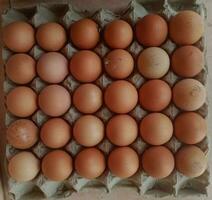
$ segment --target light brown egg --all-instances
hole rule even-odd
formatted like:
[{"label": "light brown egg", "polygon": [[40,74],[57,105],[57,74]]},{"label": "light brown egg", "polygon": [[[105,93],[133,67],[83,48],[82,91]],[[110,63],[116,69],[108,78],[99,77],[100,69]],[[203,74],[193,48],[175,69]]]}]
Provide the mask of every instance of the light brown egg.
[{"label": "light brown egg", "polygon": [[136,36],[138,41],[145,46],[160,46],[166,40],[168,32],[168,27],[166,21],[160,16],[156,14],[149,14],[145,16],[136,23]]},{"label": "light brown egg", "polygon": [[36,94],[31,88],[23,86],[22,86],[12,89],[7,95],[6,100],[6,104],[8,111],[12,113],[14,115],[20,117],[27,117],[33,114],[37,109],[37,96]]},{"label": "light brown egg", "polygon": [[37,63],[37,72],[41,79],[49,83],[59,83],[63,81],[68,74],[69,73],[68,66],[68,62],[66,58],[61,53],[55,52],[47,52],[49,53],[44,53],[39,59]]},{"label": "light brown egg", "polygon": [[61,25],[58,23],[52,22],[48,22],[50,23],[46,23],[39,26],[36,33],[36,40],[40,47],[47,51],[57,51],[64,47],[65,44],[67,40],[66,32],[62,25]]},{"label": "light brown egg", "polygon": [[118,79],[122,79],[126,78],[132,73],[134,66],[134,62],[133,58],[129,52],[125,50],[121,49],[116,49],[114,50],[109,52],[104,59],[104,64],[106,72],[113,78]]},{"label": "light brown egg", "polygon": [[91,51],[87,50],[81,50],[83,51],[79,51],[72,56],[69,66],[71,73],[78,81],[85,82],[92,82],[96,80],[99,76],[100,75],[102,70],[101,61],[100,57],[95,53]]},{"label": "light brown egg", "polygon": [[71,128],[70,126],[64,119],[60,118],[54,118],[50,119],[46,122],[45,122],[41,128],[40,132],[40,136],[42,141],[47,147],[54,148],[60,148],[64,146],[68,143],[71,138]]},{"label": "light brown egg", "polygon": [[183,46],[174,51],[174,52],[171,58],[171,62],[172,70],[178,75],[184,77],[193,77],[200,73],[204,66],[204,56],[202,52],[197,47],[193,46]]},{"label": "light brown egg", "polygon": [[2,36],[4,44],[5,44],[7,48],[15,52],[28,52],[33,46],[35,44],[34,29],[30,24],[23,21],[17,21],[9,24],[3,28],[3,36]]},{"label": "light brown egg", "polygon": [[104,171],[106,167],[106,164],[104,154],[99,150],[95,148],[87,148],[78,153],[75,159],[75,169],[78,174],[83,177],[89,179],[93,179],[99,177]]},{"label": "light brown egg", "polygon": [[138,133],[138,129],[136,121],[129,115],[116,115],[110,119],[107,125],[106,130],[106,134],[108,139],[114,144],[118,146],[125,146],[129,145],[134,142],[134,141],[136,138]]},{"label": "light brown egg", "polygon": [[138,94],[136,88],[129,82],[124,80],[120,80],[112,83],[107,87],[104,96],[104,98],[106,106],[112,111],[116,113],[120,113],[121,114],[130,112],[136,105],[138,100]]},{"label": "light brown egg", "polygon": [[19,119],[10,124],[8,128],[7,129],[6,134],[7,138],[7,142],[14,147],[20,149],[26,149],[32,147],[37,141],[39,137],[39,132],[38,128],[31,120],[25,119]]},{"label": "light brown egg", "polygon": [[137,62],[138,69],[141,74],[145,77],[151,79],[155,79],[163,77],[168,71],[169,69],[170,63],[169,56],[166,52],[166,51],[161,48],[157,47],[149,47],[142,51],[139,56]]},{"label": "light brown egg", "polygon": [[184,146],[175,154],[176,168],[178,171],[186,176],[191,177],[197,177],[203,174],[205,171],[207,167],[207,159],[204,153],[199,147],[192,145],[187,145],[185,146]]},{"label": "light brown egg", "polygon": [[164,178],[170,175],[172,172],[174,168],[175,163],[174,161],[174,157],[171,151],[167,148],[163,146],[154,146],[145,150],[141,158],[142,158],[142,166],[144,170],[148,175],[158,179]]},{"label": "light brown egg", "polygon": [[148,81],[142,85],[139,91],[139,100],[142,107],[147,110],[156,112],[165,109],[169,104],[171,100],[172,93],[171,92],[170,86],[164,81],[160,80],[152,80]]},{"label": "light brown egg", "polygon": [[193,11],[189,10],[185,10],[178,13],[178,14],[171,18],[169,25],[169,34],[171,39],[176,43],[180,45],[186,45],[193,44],[199,40],[202,36],[204,31],[204,25],[203,18],[197,13]]},{"label": "light brown egg", "polygon": [[7,75],[9,79],[18,84],[26,84],[32,81],[32,80],[36,75],[36,63],[34,59],[30,56],[26,54],[18,53],[20,54],[15,54],[11,56],[8,60],[6,64],[5,70]]},{"label": "light brown egg", "polygon": [[140,124],[140,134],[143,140],[148,143],[152,145],[161,145],[167,142],[171,139],[173,132],[173,128],[172,121],[165,115],[161,113],[150,113],[143,118]]},{"label": "light brown egg", "polygon": [[108,158],[108,165],[109,169],[114,175],[122,178],[126,178],[130,177],[136,173],[139,167],[139,159],[137,153],[132,148],[128,147],[118,147],[111,151]]},{"label": "light brown egg", "polygon": [[94,146],[101,142],[103,140],[104,136],[104,125],[102,121],[97,117],[93,115],[84,115],[81,117],[75,122],[73,130],[73,134],[76,141],[83,146],[90,147]]},{"label": "light brown egg", "polygon": [[64,87],[54,84],[56,85],[50,85],[44,88],[40,93],[38,97],[38,103],[41,110],[47,115],[54,117],[60,116],[66,113],[71,105],[71,96],[69,92]]},{"label": "light brown egg", "polygon": [[204,139],[206,135],[207,129],[207,124],[205,119],[200,115],[194,112],[186,112],[179,115],[175,118],[174,125],[174,132],[176,137],[182,142],[188,144],[194,144],[198,143]]},{"label": "light brown egg", "polygon": [[73,103],[74,105],[80,112],[89,114],[92,113],[96,112],[102,105],[102,92],[100,88],[94,84],[89,84],[83,84],[78,87],[75,91],[73,95]]},{"label": "light brown egg", "polygon": [[98,27],[98,26],[95,21],[92,20],[87,18],[83,18],[85,19],[82,19],[73,23],[70,28],[70,38],[73,43],[77,48],[82,49],[90,49],[94,48],[97,44],[100,38]]},{"label": "light brown egg", "polygon": [[129,46],[133,39],[133,31],[131,27],[126,21],[122,20],[114,20],[106,25],[104,32],[104,39],[106,43],[110,48],[115,49],[119,49],[117,48],[123,49],[127,48]]},{"label": "light brown egg", "polygon": [[73,164],[72,157],[66,152],[62,150],[55,150],[50,152],[45,155],[42,161],[42,172],[44,176],[51,180],[56,181],[62,181],[68,178],[70,175],[73,169]]},{"label": "light brown egg", "polygon": [[198,109],[205,103],[206,97],[206,91],[204,86],[198,81],[194,79],[185,79],[176,83],[174,87],[173,88],[173,100],[176,106],[183,110],[188,111],[194,111]]},{"label": "light brown egg", "polygon": [[31,153],[26,151],[22,151],[14,156],[9,160],[8,166],[8,170],[10,177],[11,177],[17,181],[20,182],[24,182],[29,181],[35,178],[40,170],[40,161]]}]

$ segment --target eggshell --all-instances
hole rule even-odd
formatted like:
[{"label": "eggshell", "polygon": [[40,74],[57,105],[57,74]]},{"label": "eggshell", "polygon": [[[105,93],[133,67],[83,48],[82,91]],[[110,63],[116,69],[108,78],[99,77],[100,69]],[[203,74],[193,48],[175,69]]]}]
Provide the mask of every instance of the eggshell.
[{"label": "eggshell", "polygon": [[204,153],[199,147],[192,145],[185,145],[187,146],[183,146],[175,155],[176,167],[177,170],[186,176],[194,178],[195,177],[197,177],[203,174],[205,171],[207,167],[207,159]]},{"label": "eggshell", "polygon": [[104,96],[105,103],[108,108],[113,112],[121,114],[130,112],[136,105],[138,100],[138,94],[136,89],[130,82],[123,80],[118,80],[120,81],[115,81],[109,85],[106,89]]},{"label": "eggshell", "polygon": [[99,150],[95,148],[88,148],[84,149],[78,153],[75,159],[75,169],[78,174],[83,177],[89,179],[93,179],[99,177],[104,171],[106,167],[106,164],[104,154]]},{"label": "eggshell", "polygon": [[120,148],[116,148],[110,152],[108,159],[108,165],[109,169],[114,175],[122,178],[126,178],[130,177],[136,173],[139,167],[139,159],[137,154],[132,148],[128,147],[118,147]]},{"label": "eggshell", "polygon": [[173,100],[176,106],[183,110],[188,111],[194,111],[198,109],[205,103],[206,99],[206,91],[204,86],[198,81],[194,79],[185,79],[176,83],[174,87],[173,88]]},{"label": "eggshell", "polygon": [[172,172],[174,168],[175,163],[174,162],[174,157],[171,151],[167,148],[163,146],[154,146],[145,150],[141,158],[142,158],[142,166],[144,170],[148,175],[158,179],[161,179],[166,177],[170,175]]}]

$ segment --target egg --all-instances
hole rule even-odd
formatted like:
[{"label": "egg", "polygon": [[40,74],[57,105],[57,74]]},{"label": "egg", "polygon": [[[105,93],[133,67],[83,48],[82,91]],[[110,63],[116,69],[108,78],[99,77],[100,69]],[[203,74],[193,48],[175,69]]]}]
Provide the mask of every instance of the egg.
[{"label": "egg", "polygon": [[115,49],[124,49],[128,47],[132,41],[133,39],[133,31],[131,27],[126,21],[122,20],[114,20],[106,25],[104,32],[104,39],[106,43],[110,48]]},{"label": "egg", "polygon": [[172,69],[176,74],[180,76],[190,78],[188,77],[193,77],[200,73],[204,66],[204,56],[202,51],[196,47],[195,46],[187,45],[189,46],[185,46],[181,47],[174,51],[174,52],[171,58],[171,63]]},{"label": "egg", "polygon": [[197,13],[193,11],[189,10],[183,10],[185,11],[181,11],[173,17],[171,19],[169,23],[169,35],[172,40],[176,43],[180,45],[186,45],[193,44],[199,40],[202,36],[204,32],[204,25],[203,18]]},{"label": "egg", "polygon": [[8,167],[8,171],[10,176],[18,182],[25,182],[30,181],[35,178],[38,174],[40,170],[40,161],[31,153],[26,151],[22,151],[14,156],[9,160]]},{"label": "egg", "polygon": [[39,59],[37,63],[37,72],[40,78],[48,83],[59,83],[63,81],[68,74],[69,73],[68,66],[68,62],[66,58],[61,53],[55,52],[47,52],[49,53],[44,53]]},{"label": "egg", "polygon": [[159,46],[163,43],[164,43],[167,37],[168,31],[168,26],[166,22],[160,15],[154,14],[149,14],[145,16],[136,23],[135,31],[137,40],[143,45],[146,46]]},{"label": "egg", "polygon": [[185,79],[176,83],[174,87],[173,88],[173,100],[176,106],[183,110],[188,111],[194,111],[198,109],[205,103],[206,99],[206,90],[204,86],[198,81],[194,79]]},{"label": "egg", "polygon": [[184,112],[177,116],[174,121],[174,132],[176,137],[182,142],[188,144],[195,144],[200,142],[205,138],[207,130],[207,124],[205,119],[200,115],[194,112]]},{"label": "egg", "polygon": [[122,178],[127,178],[133,176],[137,171],[139,167],[139,158],[136,152],[132,148],[128,147],[118,147],[111,151],[108,158],[108,165],[109,169],[114,175],[119,177]]},{"label": "egg", "polygon": [[107,124],[106,131],[107,138],[114,144],[118,146],[125,146],[129,145],[134,142],[137,137],[138,131],[137,123],[136,122],[130,115],[123,114],[121,115],[116,115],[111,118]]},{"label": "egg", "polygon": [[192,145],[188,145],[184,146],[175,154],[176,168],[179,172],[186,176],[194,178],[195,177],[197,177],[203,174],[205,171],[207,167],[207,159],[204,153],[199,147]]},{"label": "egg", "polygon": [[66,152],[62,150],[53,150],[55,151],[50,151],[50,152],[46,154],[42,160],[42,164],[41,166],[43,175],[49,179],[49,180],[56,181],[62,181],[66,179],[70,176],[73,169],[73,164],[72,157]]},{"label": "egg", "polygon": [[109,76],[116,79],[122,79],[126,78],[132,73],[134,66],[134,62],[133,58],[129,52],[125,50],[121,49],[116,49],[112,51],[111,51],[105,56],[104,61],[104,65],[105,69]]},{"label": "egg", "polygon": [[83,115],[82,117],[78,118],[74,125],[73,130],[73,134],[76,141],[81,145],[87,147],[91,147],[96,145],[102,141],[104,137],[104,125],[102,121],[97,117],[93,115]]},{"label": "egg", "polygon": [[169,69],[170,63],[169,56],[166,52],[166,51],[161,48],[157,47],[149,47],[142,51],[139,56],[137,62],[138,69],[141,74],[142,75],[147,78],[151,79],[155,79],[163,77],[168,71]]},{"label": "egg", "polygon": [[26,149],[31,147],[38,141],[39,135],[38,131],[39,132],[38,128],[31,120],[25,119],[20,119],[15,121],[10,124],[6,131],[7,142],[14,147],[20,149]]},{"label": "egg", "polygon": [[75,158],[75,169],[78,174],[83,177],[89,179],[93,179],[99,177],[104,171],[106,167],[106,164],[104,154],[99,150],[95,148],[88,148],[84,149],[77,154]]},{"label": "egg", "polygon": [[18,117],[27,117],[33,114],[37,109],[37,96],[35,92],[30,88],[25,86],[20,86],[13,89],[7,94],[6,99],[6,105],[9,112]]},{"label": "egg", "polygon": [[81,82],[92,82],[96,80],[100,75],[102,71],[101,60],[99,56],[95,53],[91,51],[87,50],[81,50],[83,51],[79,51],[72,56],[69,66],[71,73],[74,77],[76,79]]},{"label": "egg", "polygon": [[67,40],[66,32],[62,25],[61,25],[58,23],[52,22],[48,22],[50,23],[41,24],[38,28],[36,34],[36,39],[39,46],[43,49],[47,51],[57,51],[64,47]]},{"label": "egg", "polygon": [[10,80],[11,80],[15,83],[20,84],[26,84],[30,82],[35,78],[36,74],[36,63],[34,59],[30,56],[26,54],[20,53],[19,53],[11,56],[6,63],[5,70],[6,74]]},{"label": "egg", "polygon": [[47,147],[54,148],[60,148],[64,146],[68,143],[71,138],[71,128],[69,124],[64,119],[60,118],[54,118],[50,119],[46,122],[45,122],[41,128],[40,133],[40,137],[42,141]]},{"label": "egg", "polygon": [[63,87],[59,85],[53,84],[55,85],[50,85],[45,87],[40,93],[38,97],[38,103],[41,110],[47,115],[54,117],[60,116],[66,113],[71,105],[71,96],[69,92]]},{"label": "egg", "polygon": [[142,107],[147,110],[157,112],[162,110],[166,108],[169,104],[171,100],[172,93],[170,87],[165,81],[161,80],[152,80],[148,81],[142,85],[139,91],[139,100]]},{"label": "egg", "polygon": [[170,175],[174,169],[175,164],[174,157],[171,151],[167,148],[163,146],[154,146],[145,150],[141,157],[142,161],[142,165],[143,169],[148,175],[158,179],[161,179],[166,177]]},{"label": "egg", "polygon": [[104,98],[106,106],[113,112],[121,114],[130,112],[136,105],[138,100],[138,94],[136,89],[130,82],[123,80],[118,80],[120,81],[115,81],[108,86],[104,94]]},{"label": "egg", "polygon": [[84,18],[73,23],[70,28],[70,38],[73,43],[77,48],[82,49],[90,49],[94,48],[97,44],[100,38],[98,27],[98,26],[94,20],[88,18]]},{"label": "egg", "polygon": [[74,92],[73,97],[73,103],[74,105],[80,112],[89,114],[92,113],[96,112],[102,105],[102,92],[100,88],[94,84],[88,83],[87,84],[83,84],[78,87]]},{"label": "egg", "polygon": [[161,145],[167,142],[171,139],[173,132],[173,128],[172,121],[165,115],[161,113],[150,113],[143,118],[140,124],[140,134],[143,140],[148,143],[152,145]]},{"label": "egg", "polygon": [[14,52],[21,52],[19,53],[27,52],[32,48],[35,43],[34,29],[30,24],[23,21],[15,21],[17,22],[13,22],[7,25],[3,28],[2,38],[4,43],[8,49],[12,50]]}]

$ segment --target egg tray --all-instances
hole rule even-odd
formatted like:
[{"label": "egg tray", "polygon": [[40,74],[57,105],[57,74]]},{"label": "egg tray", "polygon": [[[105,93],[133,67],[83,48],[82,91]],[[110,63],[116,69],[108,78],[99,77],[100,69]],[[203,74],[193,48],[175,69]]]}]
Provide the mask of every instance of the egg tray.
[{"label": "egg tray", "polygon": [[[81,177],[74,171],[67,180],[60,182],[56,182],[48,180],[40,173],[34,180],[28,182],[22,183],[17,182],[8,176],[7,171],[7,161],[5,160],[4,166],[7,177],[7,191],[11,200],[24,199],[29,193],[33,193],[36,197],[65,197],[69,196],[74,192],[79,192],[87,187],[92,193],[92,188],[99,188],[100,190],[109,192],[115,187],[120,186],[135,187],[141,196],[151,196],[155,197],[176,196],[184,197],[190,195],[207,195],[207,188],[209,184],[209,168],[200,177],[194,178],[189,178],[184,176],[175,170],[171,175],[166,178],[159,180],[149,176],[143,171],[139,171],[133,176],[126,179],[122,179],[111,174],[108,169],[98,178],[91,180]],[[110,10],[102,9],[96,12],[80,11],[75,8],[70,4],[39,4],[35,7],[20,9],[11,9],[5,10],[2,16],[3,26],[13,21],[22,20],[30,22],[36,28],[41,24],[52,21],[62,23],[67,30],[71,23],[85,17],[89,17],[95,20],[99,24],[101,31],[107,23],[115,19],[124,19],[134,26],[138,18],[140,18],[151,12],[162,14],[167,19],[174,15],[180,10],[188,9],[195,10],[205,19],[206,15],[204,3],[198,0],[167,0],[161,1],[156,0],[148,1],[143,0],[143,2],[131,1],[128,6],[120,11],[115,13]],[[127,80],[133,83],[138,90],[145,80],[139,73],[136,68],[136,58],[144,47],[134,40],[127,50],[132,54],[135,60],[135,66],[134,71]],[[40,140],[33,148],[30,149],[40,160],[49,150]],[[62,117],[73,124],[82,114],[72,105],[68,112]],[[74,91],[79,84],[70,74],[61,84],[73,94]],[[73,138],[64,149],[74,157],[82,148]],[[49,118],[41,110],[39,110],[30,117],[39,127]],[[103,91],[113,80],[104,72],[99,79],[95,82]],[[103,105],[99,111],[94,114],[99,117],[106,123],[110,117],[115,115]],[[134,143],[129,145],[141,155],[144,150],[148,146],[139,136]],[[139,122],[148,112],[142,109],[139,104],[129,113]],[[109,153],[114,147],[106,138],[97,146],[104,153],[106,158]],[[28,86],[38,93],[46,84],[37,76]],[[69,59],[78,50],[70,42],[60,51]],[[177,76],[170,70],[163,78],[171,87],[181,78]],[[172,119],[181,111],[171,103],[163,112]],[[174,137],[165,145],[174,153],[183,145]],[[94,51],[103,58],[109,50],[102,39]],[[168,39],[162,46],[170,56],[174,50],[178,46]],[[44,51],[36,44],[29,53],[37,60]],[[195,78],[201,82],[206,86],[207,72],[207,65]],[[12,89],[18,85],[13,84],[5,75],[4,86],[5,95]],[[6,147],[6,158],[9,159],[20,151],[7,144]],[[207,155],[209,148],[209,141],[207,137],[203,141],[197,144]],[[208,103],[206,102],[197,112],[207,119]],[[7,126],[17,118],[12,115],[7,111],[5,114],[5,124]],[[205,39],[204,37],[194,45],[205,52]],[[8,58],[13,53],[3,47],[2,54],[5,63]]]}]

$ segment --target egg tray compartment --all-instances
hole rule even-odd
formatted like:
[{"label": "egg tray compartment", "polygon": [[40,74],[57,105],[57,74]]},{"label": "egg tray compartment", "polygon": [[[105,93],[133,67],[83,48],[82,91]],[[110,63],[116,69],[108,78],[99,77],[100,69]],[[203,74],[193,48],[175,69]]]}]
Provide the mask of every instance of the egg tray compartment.
[{"label": "egg tray compartment", "polygon": [[[99,188],[101,190],[109,192],[114,188],[118,186],[136,187],[138,192],[144,198],[146,195],[155,197],[176,196],[184,197],[190,195],[207,195],[207,188],[209,184],[209,168],[200,177],[194,178],[189,178],[184,176],[175,170],[169,177],[158,180],[149,176],[143,171],[139,171],[132,177],[125,179],[121,179],[111,174],[107,168],[106,171],[98,178],[90,180],[81,177],[74,171],[67,180],[60,182],[56,182],[48,180],[40,173],[34,180],[24,183],[17,182],[7,175],[8,189],[10,199],[18,199],[26,197],[29,193],[40,197],[63,197],[70,196],[74,191],[79,192],[83,189]],[[203,1],[193,0],[169,0],[160,1],[155,0],[149,1],[142,0],[141,2],[131,1],[128,6],[119,13],[115,13],[110,10],[102,9],[96,12],[78,11],[71,4],[67,5],[59,4],[39,4],[35,7],[24,9],[9,9],[4,12],[2,18],[3,26],[13,21],[22,20],[30,22],[37,28],[40,24],[53,21],[62,23],[67,30],[71,23],[85,17],[89,17],[95,20],[99,25],[102,30],[105,25],[112,20],[121,18],[127,21],[133,26],[138,18],[142,17],[148,13],[153,12],[162,14],[167,19],[176,14],[179,10],[190,9],[197,11],[202,17],[207,18]],[[40,140],[36,145],[29,150],[31,151],[41,159],[46,153],[50,151]],[[63,117],[72,124],[82,115],[73,105]],[[133,83],[138,89],[145,80],[139,73],[136,68],[136,62],[134,71],[127,80]],[[61,84],[69,90],[72,95],[79,84],[70,74]],[[82,148],[73,138],[64,149],[74,157]],[[48,118],[41,110],[37,110],[30,118],[40,127]],[[104,72],[99,79],[95,82],[103,91],[113,80]],[[144,150],[148,146],[139,136],[134,143],[129,145],[141,155]],[[142,109],[139,104],[129,113],[139,122],[148,112]],[[132,54],[136,61],[136,58],[143,48],[135,39],[127,50]],[[99,111],[95,115],[99,117],[106,123],[113,114],[103,105]],[[46,84],[37,76],[28,86],[38,93]],[[107,156],[114,146],[105,138],[97,147]],[[78,50],[70,42],[60,51],[69,59]],[[183,145],[173,136],[171,140],[165,145],[174,153]],[[181,111],[171,103],[163,112],[172,119]],[[103,58],[109,50],[102,39],[94,51]],[[181,78],[176,76],[170,69],[166,76],[162,78],[172,86]],[[162,46],[170,56],[177,46],[170,40],[168,39]],[[29,53],[37,60],[44,51],[36,44]],[[194,78],[206,85],[207,73],[206,64],[201,73]],[[6,147],[6,157],[9,159],[20,151],[7,144]],[[203,141],[197,144],[207,155],[209,148],[209,141],[207,136]],[[17,86],[5,77],[4,86],[5,95],[13,88]],[[196,112],[207,118],[208,103],[207,102]],[[17,118],[6,112],[5,116],[6,127]],[[4,61],[6,61],[12,53],[7,49],[3,48],[2,55]],[[205,52],[205,37],[195,44],[199,48]],[[5,159],[5,172],[7,173],[7,161]]]}]

